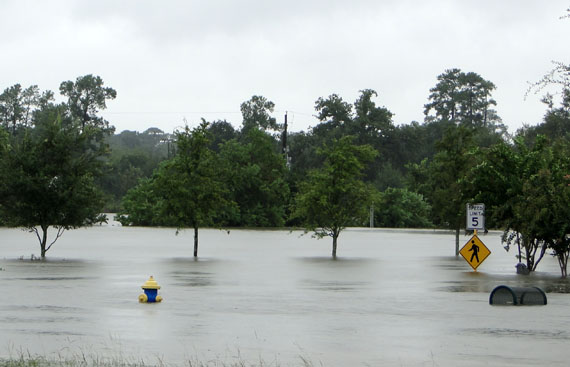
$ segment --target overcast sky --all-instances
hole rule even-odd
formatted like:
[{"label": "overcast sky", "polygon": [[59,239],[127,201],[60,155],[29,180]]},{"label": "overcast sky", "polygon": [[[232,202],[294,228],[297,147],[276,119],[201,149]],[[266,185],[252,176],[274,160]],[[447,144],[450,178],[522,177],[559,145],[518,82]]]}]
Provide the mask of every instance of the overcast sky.
[{"label": "overcast sky", "polygon": [[202,116],[210,121],[224,118],[238,128],[241,123],[240,104],[255,95],[261,95],[276,103],[274,116],[282,123],[284,112],[289,111],[290,128],[295,132],[316,125],[314,105],[317,99],[335,93],[352,104],[362,89],[373,89],[379,92],[375,102],[393,112],[396,125],[423,120],[423,107],[438,75],[450,67],[475,72],[498,86],[493,95],[497,102],[497,111],[512,133],[523,124],[540,123],[546,109],[537,96],[524,97],[529,82],[535,81],[552,68],[551,60],[570,62],[570,19],[560,19],[570,6],[570,0],[523,0],[511,1],[489,0],[367,0],[209,1],[187,0],[174,1],[118,0],[77,1],[67,0],[0,0],[0,91],[18,82],[25,87],[34,84],[58,92],[60,83],[87,74],[100,75],[106,85],[116,89],[117,97],[103,114],[118,130],[143,130],[156,126],[168,132],[185,124],[196,126]]}]

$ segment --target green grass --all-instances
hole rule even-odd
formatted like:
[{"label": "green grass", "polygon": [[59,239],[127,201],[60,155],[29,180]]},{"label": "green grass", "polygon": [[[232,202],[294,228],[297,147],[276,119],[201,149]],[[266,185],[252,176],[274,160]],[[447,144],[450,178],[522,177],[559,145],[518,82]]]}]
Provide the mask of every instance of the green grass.
[{"label": "green grass", "polygon": [[[268,362],[260,360],[253,362],[243,360],[241,357],[237,357],[233,360],[228,362],[220,359],[203,361],[194,358],[181,363],[173,364],[165,362],[159,359],[153,362],[141,361],[134,359],[126,359],[123,357],[115,357],[109,358],[96,355],[76,355],[72,357],[65,357],[61,356],[53,357],[49,357],[20,353],[17,357],[0,358],[0,367],[172,367],[178,366],[193,367],[317,367],[310,360],[300,355],[298,363],[290,364],[282,364],[277,361]],[[323,366],[320,362],[318,366]]]},{"label": "green grass", "polygon": [[0,358],[0,366],[3,367],[134,367],[167,366],[163,363],[153,364],[147,364],[143,362],[132,362],[115,359],[83,358],[65,358],[59,357],[49,358],[42,356],[22,355],[16,358]]}]

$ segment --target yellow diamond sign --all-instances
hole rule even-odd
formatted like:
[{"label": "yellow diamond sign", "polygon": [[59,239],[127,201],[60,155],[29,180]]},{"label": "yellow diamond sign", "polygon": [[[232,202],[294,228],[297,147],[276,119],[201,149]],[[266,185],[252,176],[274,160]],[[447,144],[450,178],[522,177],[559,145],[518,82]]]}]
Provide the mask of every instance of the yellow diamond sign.
[{"label": "yellow diamond sign", "polygon": [[492,253],[484,244],[479,238],[476,233],[463,247],[459,252],[462,256],[471,266],[474,270]]}]

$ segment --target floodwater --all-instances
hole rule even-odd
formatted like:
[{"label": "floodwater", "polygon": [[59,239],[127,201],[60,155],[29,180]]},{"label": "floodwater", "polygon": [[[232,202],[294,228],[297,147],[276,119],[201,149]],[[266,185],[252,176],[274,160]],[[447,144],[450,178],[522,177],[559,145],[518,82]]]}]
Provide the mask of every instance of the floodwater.
[{"label": "floodwater", "polygon": [[[498,232],[480,236],[492,253],[475,273],[461,257],[454,257],[454,234],[446,232],[367,229],[347,229],[340,235],[337,261],[330,257],[331,239],[316,240],[301,232],[237,230],[200,230],[199,259],[192,258],[193,231],[183,231],[177,236],[174,229],[126,228],[115,225],[67,231],[50,251],[46,262],[30,261],[31,254],[40,254],[35,235],[16,229],[0,229],[0,356],[6,357],[22,351],[45,356],[87,354],[126,357],[149,363],[183,364],[191,360],[231,363],[237,360],[249,363],[263,362],[269,366],[301,365],[303,359],[315,366],[567,366],[570,337],[570,282],[560,279],[556,260],[548,255],[539,266],[539,273],[529,276],[515,275],[515,253],[503,250]],[[489,306],[489,293],[500,284],[539,286],[547,292],[548,306]],[[162,288],[158,292],[165,300],[159,304],[139,304],[138,299],[142,285],[152,274]]]}]

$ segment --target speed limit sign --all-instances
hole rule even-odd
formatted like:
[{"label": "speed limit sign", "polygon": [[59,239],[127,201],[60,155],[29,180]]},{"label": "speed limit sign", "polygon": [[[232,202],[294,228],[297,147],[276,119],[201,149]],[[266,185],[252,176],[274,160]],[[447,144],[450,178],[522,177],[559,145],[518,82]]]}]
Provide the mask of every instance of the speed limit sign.
[{"label": "speed limit sign", "polygon": [[485,230],[485,205],[481,203],[478,204],[467,204],[467,213],[466,217],[467,217],[466,229],[471,230]]}]

